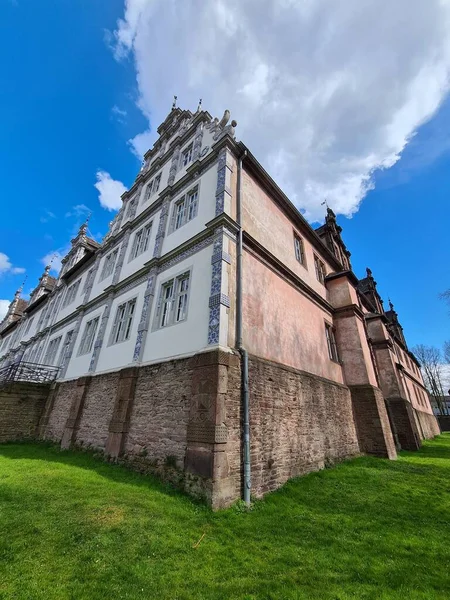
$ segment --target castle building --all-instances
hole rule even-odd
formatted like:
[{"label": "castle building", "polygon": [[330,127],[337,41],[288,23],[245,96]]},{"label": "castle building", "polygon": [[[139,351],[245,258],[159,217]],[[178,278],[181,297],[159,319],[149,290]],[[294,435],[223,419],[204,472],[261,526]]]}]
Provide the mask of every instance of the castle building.
[{"label": "castle building", "polygon": [[356,277],[334,213],[328,208],[324,225],[314,230],[242,142],[235,141],[235,123],[227,110],[220,121],[199,108],[195,113],[174,106],[158,130],[158,136],[131,188],[122,195],[123,204],[101,245],[88,237],[85,224],[74,239],[57,278],[51,278],[47,267],[27,303],[17,293],[0,328],[0,368],[23,363],[56,366],[59,373],[40,411],[35,435],[60,442],[63,448],[80,446],[102,450],[110,459],[127,462],[143,472],[155,472],[205,499],[214,507],[225,507],[243,495],[259,497],[294,477],[363,452],[394,459],[398,449],[417,449],[423,440],[439,433],[416,358],[409,350],[394,306],[385,311],[370,269],[362,280]]}]

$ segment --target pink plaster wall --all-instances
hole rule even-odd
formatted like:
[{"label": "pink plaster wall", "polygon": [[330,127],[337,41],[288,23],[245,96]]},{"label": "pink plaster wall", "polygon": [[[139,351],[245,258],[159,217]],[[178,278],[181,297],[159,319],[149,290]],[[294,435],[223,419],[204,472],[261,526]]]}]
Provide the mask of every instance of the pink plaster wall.
[{"label": "pink plaster wall", "polygon": [[251,354],[318,375],[336,382],[343,383],[342,367],[329,358],[325,334],[325,320],[332,322],[331,315],[315,304],[249,253],[244,252],[243,285],[244,294],[243,299],[244,345]]},{"label": "pink plaster wall", "polygon": [[[315,250],[300,229],[295,229],[291,221],[271,198],[254,180],[249,174],[244,171],[242,179],[243,203],[242,210],[243,228],[262,245],[324,298],[326,297],[326,288],[317,280],[314,265],[314,252],[325,262],[327,273],[334,271],[320,253],[320,248]],[[296,260],[294,246],[294,229],[303,240],[306,259],[306,268]]]}]

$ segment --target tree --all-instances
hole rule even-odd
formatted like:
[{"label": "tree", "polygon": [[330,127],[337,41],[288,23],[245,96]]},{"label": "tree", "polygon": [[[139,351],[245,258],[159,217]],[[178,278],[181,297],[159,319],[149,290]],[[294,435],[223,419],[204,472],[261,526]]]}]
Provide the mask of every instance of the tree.
[{"label": "tree", "polygon": [[446,363],[450,364],[450,341],[448,341],[444,343],[444,359]]},{"label": "tree", "polygon": [[444,393],[442,383],[442,366],[443,360],[441,352],[438,348],[421,344],[420,344],[411,349],[421,364],[425,384],[430,393],[436,400],[441,414],[448,414],[444,400]]}]

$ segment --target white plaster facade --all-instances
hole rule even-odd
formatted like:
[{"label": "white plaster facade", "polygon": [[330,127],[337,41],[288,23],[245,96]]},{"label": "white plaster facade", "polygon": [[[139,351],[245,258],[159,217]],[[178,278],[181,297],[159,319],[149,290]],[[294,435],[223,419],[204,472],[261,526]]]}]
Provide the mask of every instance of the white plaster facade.
[{"label": "white plaster facade", "polygon": [[[131,189],[124,194],[122,207],[113,220],[101,245],[86,237],[86,226],[82,226],[72,245],[57,279],[50,277],[47,268],[20,319],[10,324],[6,318],[0,329],[0,364],[4,366],[22,360],[59,367],[59,380],[78,378],[84,375],[117,370],[127,366],[150,363],[193,354],[227,344],[228,326],[228,263],[216,252],[228,249],[229,237],[234,235],[216,218],[231,208],[229,201],[219,210],[216,197],[219,186],[219,164],[226,152],[226,138],[232,139],[234,131],[204,111],[192,112],[174,108],[158,130],[160,136],[146,156],[146,161]],[[188,274],[189,288],[182,318],[161,327],[160,315],[162,294],[170,281],[178,281],[180,274]],[[134,299],[133,314],[125,338],[114,344],[115,320],[121,306]],[[177,221],[178,202],[196,192],[194,208],[185,207],[184,217]],[[91,320],[96,322],[95,336],[88,352],[84,352],[86,327]],[[150,228],[145,242],[136,250],[137,237],[144,228]],[[231,187],[228,173],[224,186]],[[170,309],[175,314],[175,299]]]}]

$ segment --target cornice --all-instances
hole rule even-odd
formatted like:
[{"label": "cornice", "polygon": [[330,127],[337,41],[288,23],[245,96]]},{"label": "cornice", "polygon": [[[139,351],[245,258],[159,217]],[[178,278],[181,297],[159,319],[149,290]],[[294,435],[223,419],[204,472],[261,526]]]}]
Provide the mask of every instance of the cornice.
[{"label": "cornice", "polygon": [[342,271],[328,274],[325,278],[325,282],[326,281],[342,278],[342,277],[346,277],[354,286],[356,288],[359,282],[359,281],[355,274],[350,270],[346,270]]},{"label": "cornice", "polygon": [[336,318],[350,316],[356,316],[363,320],[364,320],[364,314],[358,305],[353,303],[349,305],[341,307],[335,308],[334,307],[334,311]]},{"label": "cornice", "polygon": [[323,242],[308,222],[284,193],[251,152],[241,141],[236,146],[238,149],[237,159],[241,156],[248,170],[255,178],[269,193],[272,200],[278,204],[283,211],[290,219],[303,233],[329,263],[334,267],[337,272],[341,272],[343,268],[341,264]]}]

